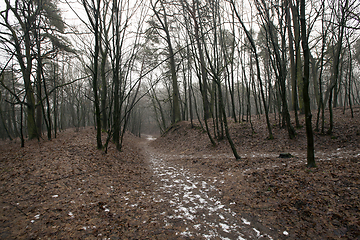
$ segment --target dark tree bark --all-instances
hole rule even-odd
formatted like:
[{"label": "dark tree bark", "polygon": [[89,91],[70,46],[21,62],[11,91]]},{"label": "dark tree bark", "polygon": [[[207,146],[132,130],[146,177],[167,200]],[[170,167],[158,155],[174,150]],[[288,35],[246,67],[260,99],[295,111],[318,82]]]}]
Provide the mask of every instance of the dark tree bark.
[{"label": "dark tree bark", "polygon": [[236,160],[240,160],[241,159],[240,155],[238,155],[235,145],[233,142],[231,137],[230,134],[228,126],[226,114],[225,107],[223,103],[223,99],[221,87],[220,79],[217,79],[215,80],[218,86],[219,90],[219,97],[220,109],[221,113],[222,113],[225,130],[225,133],[231,148],[233,153]]},{"label": "dark tree bark", "polygon": [[316,167],[315,161],[314,148],[314,141],[312,125],[311,121],[312,117],[310,106],[310,99],[308,91],[309,91],[309,67],[310,51],[308,46],[308,42],[306,30],[305,7],[305,0],[301,0],[300,12],[301,31],[302,45],[304,57],[304,76],[303,80],[304,84],[303,93],[304,102],[305,118],[306,125],[307,145],[307,167]]},{"label": "dark tree bark", "polygon": [[106,69],[105,69],[107,57],[108,49],[110,48],[106,47],[103,50],[101,47],[101,66],[100,70],[101,82],[101,96],[100,100],[101,104],[101,116],[102,128],[105,130],[107,130],[108,126],[108,122],[107,105],[107,90]]},{"label": "dark tree bark", "polygon": [[100,45],[100,34],[99,30],[100,12],[100,4],[101,0],[92,0],[92,5],[90,6],[86,0],[83,0],[83,4],[85,8],[86,12],[91,24],[95,39],[95,43],[93,59],[92,68],[92,86],[94,97],[95,120],[96,130],[96,134],[97,148],[100,149],[103,147],[101,137],[101,115],[99,103],[98,90],[98,64],[100,48],[99,43]]},{"label": "dark tree bark", "polygon": [[15,7],[11,6],[11,1],[5,0],[6,6],[6,10],[8,13],[12,12],[15,18],[18,23],[23,35],[20,39],[10,22],[8,17],[4,18],[4,25],[10,32],[12,36],[12,40],[15,51],[15,55],[17,59],[20,66],[24,82],[25,88],[26,98],[27,120],[27,127],[29,139],[39,138],[39,134],[36,123],[35,118],[35,100],[33,88],[31,80],[31,76],[33,64],[32,63],[33,59],[31,51],[32,46],[31,31],[33,28],[33,20],[38,12],[32,10],[37,9],[31,2],[27,5],[23,4],[16,5]]},{"label": "dark tree bark", "polygon": [[[347,37],[347,41],[349,48],[349,60],[348,81],[348,85],[347,87],[348,91],[347,98],[348,96],[348,101],[351,112],[352,119],[353,117],[354,119],[354,114],[351,97],[352,86],[351,81],[352,81],[353,67],[352,61],[353,61],[351,48],[350,45],[349,37]],[[344,105],[344,113],[345,111],[345,103]],[[346,99],[345,100],[346,102]]]},{"label": "dark tree bark", "polygon": [[[298,37],[297,37],[295,45],[295,51],[294,50],[294,40],[292,32],[291,27],[290,13],[289,8],[292,7],[288,1],[289,0],[285,0],[285,4],[286,20],[288,29],[289,43],[290,63],[291,73],[291,77],[292,99],[292,105],[295,115],[296,128],[300,128],[301,127],[299,122],[298,115],[298,98],[297,83],[298,73],[300,76],[300,72],[298,70],[299,61],[298,59],[300,51],[298,51],[299,45],[298,41],[299,41]],[[296,23],[298,22],[297,16],[293,16],[293,22]],[[294,53],[296,50],[296,55],[297,61],[295,61],[295,55]],[[298,24],[294,24],[294,28],[298,27]],[[295,31],[299,31],[296,28]],[[294,15],[294,10],[293,13]]]},{"label": "dark tree bark", "polygon": [[[118,0],[113,0],[112,19],[112,28],[114,35],[112,39],[113,51],[112,68],[114,89],[113,90],[113,105],[114,105],[113,109],[112,138],[115,145],[118,150],[121,151],[120,138],[121,123],[120,122],[121,107],[120,98],[121,72],[120,66],[121,58],[121,44],[120,25]],[[108,138],[110,140],[110,134]]]}]

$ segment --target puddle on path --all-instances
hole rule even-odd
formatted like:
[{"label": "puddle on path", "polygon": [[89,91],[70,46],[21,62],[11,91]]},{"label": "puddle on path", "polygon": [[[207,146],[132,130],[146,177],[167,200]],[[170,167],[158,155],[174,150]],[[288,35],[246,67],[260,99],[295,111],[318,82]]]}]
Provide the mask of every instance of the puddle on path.
[{"label": "puddle on path", "polygon": [[219,180],[216,178],[208,178],[198,174],[194,174],[181,166],[167,161],[170,156],[164,155],[159,155],[148,151],[150,166],[154,174],[156,180],[153,180],[156,186],[153,198],[154,202],[163,202],[170,207],[160,214],[165,216],[164,228],[173,229],[182,229],[176,233],[178,236],[208,239],[272,239],[271,237],[263,233],[253,226],[251,222],[232,211],[229,207],[224,205],[219,199],[221,191],[215,187],[215,183]]}]

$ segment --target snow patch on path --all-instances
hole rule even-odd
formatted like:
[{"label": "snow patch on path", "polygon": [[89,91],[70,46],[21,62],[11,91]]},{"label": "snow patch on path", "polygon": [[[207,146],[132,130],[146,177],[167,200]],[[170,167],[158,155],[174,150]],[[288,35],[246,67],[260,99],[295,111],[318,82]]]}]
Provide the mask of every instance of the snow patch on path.
[{"label": "snow patch on path", "polygon": [[217,198],[222,194],[213,184],[218,181],[216,178],[207,178],[199,174],[194,174],[180,166],[167,161],[170,156],[161,156],[150,152],[150,166],[153,171],[156,178],[153,182],[157,185],[153,200],[158,202],[163,201],[168,203],[170,207],[168,211],[165,215],[167,219],[164,224],[167,226],[172,225],[182,226],[183,232],[177,232],[177,235],[191,237],[189,236],[201,237],[207,239],[272,239],[269,235],[263,234],[251,224],[251,222],[233,212]]}]

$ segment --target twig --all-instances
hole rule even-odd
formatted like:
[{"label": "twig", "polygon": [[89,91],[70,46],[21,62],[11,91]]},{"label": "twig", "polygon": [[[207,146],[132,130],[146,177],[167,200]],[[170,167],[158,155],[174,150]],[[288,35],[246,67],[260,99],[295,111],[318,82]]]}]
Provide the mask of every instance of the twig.
[{"label": "twig", "polygon": [[26,216],[28,216],[26,213],[21,210],[18,206],[8,202],[3,201],[4,204],[6,204],[10,205],[14,207],[19,211]]}]

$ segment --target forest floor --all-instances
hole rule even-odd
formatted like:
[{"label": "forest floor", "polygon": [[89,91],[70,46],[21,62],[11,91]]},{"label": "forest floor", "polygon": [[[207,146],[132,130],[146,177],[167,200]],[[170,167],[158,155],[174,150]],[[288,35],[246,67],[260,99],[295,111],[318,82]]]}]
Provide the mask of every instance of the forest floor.
[{"label": "forest floor", "polygon": [[[298,129],[296,139],[289,139],[286,130],[279,128],[276,120],[271,118],[275,140],[267,140],[265,118],[252,117],[254,133],[249,122],[229,123],[232,136],[241,157],[238,161],[234,159],[226,140],[219,141],[214,148],[197,123],[193,128],[189,122],[181,122],[171,127],[163,136],[155,139],[150,136],[139,139],[128,133],[125,137],[123,152],[119,152],[111,144],[107,154],[96,148],[95,133],[93,127],[78,130],[70,129],[60,132],[56,140],[26,141],[24,148],[20,148],[20,140],[0,142],[0,239],[250,239],[360,239],[360,107],[355,107],[353,119],[348,108],[344,115],[341,108],[334,111],[334,130],[332,136],[314,133],[317,168],[306,168],[306,144],[305,127]],[[290,153],[292,158],[279,158],[280,153]],[[304,115],[300,115],[302,125]]]}]

